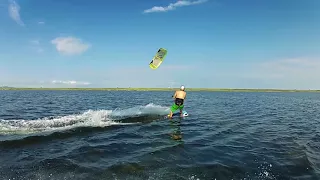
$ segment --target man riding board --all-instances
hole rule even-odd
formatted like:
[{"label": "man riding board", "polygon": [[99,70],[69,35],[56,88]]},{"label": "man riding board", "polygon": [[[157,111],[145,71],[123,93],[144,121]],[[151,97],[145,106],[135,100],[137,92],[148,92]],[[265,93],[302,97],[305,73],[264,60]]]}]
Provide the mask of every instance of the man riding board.
[{"label": "man riding board", "polygon": [[184,106],[184,100],[186,97],[185,87],[183,86],[181,86],[179,91],[178,89],[173,96],[172,96],[175,100],[173,105],[171,106],[170,111],[171,109],[169,116],[170,120],[172,117],[174,112],[179,109],[180,111],[180,116],[183,117],[183,113],[182,113]]}]

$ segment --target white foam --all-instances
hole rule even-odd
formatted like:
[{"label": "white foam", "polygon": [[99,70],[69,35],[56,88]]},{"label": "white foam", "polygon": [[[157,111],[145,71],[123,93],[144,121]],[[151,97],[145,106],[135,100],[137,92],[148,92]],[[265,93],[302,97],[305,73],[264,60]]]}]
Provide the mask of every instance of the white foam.
[{"label": "white foam", "polygon": [[113,113],[109,114],[113,117],[128,117],[140,115],[164,115],[168,114],[170,109],[167,107],[162,106],[153,104],[154,103],[151,103],[144,106],[138,106],[127,109],[117,109],[111,112]]},{"label": "white foam", "polygon": [[138,106],[127,109],[117,109],[113,111],[111,110],[89,110],[79,114],[75,114],[64,116],[48,117],[40,119],[32,120],[0,120],[0,134],[26,134],[38,132],[64,130],[77,127],[103,127],[117,124],[118,125],[122,125],[133,124],[131,123],[122,123],[113,121],[112,117],[116,116],[119,117],[127,117],[139,115],[144,114],[157,114],[159,115],[166,114],[169,109],[158,105],[151,104],[144,106]]}]

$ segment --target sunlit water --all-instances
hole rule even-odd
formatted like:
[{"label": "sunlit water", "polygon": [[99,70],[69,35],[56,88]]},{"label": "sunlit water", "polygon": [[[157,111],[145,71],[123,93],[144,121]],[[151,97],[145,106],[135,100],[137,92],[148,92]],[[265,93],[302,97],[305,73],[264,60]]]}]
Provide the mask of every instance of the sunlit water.
[{"label": "sunlit water", "polygon": [[190,116],[182,119],[178,117],[171,121],[165,118],[172,102],[172,92],[127,92],[93,91],[0,91],[0,180],[14,180],[37,179],[41,180],[80,179],[88,180],[93,179],[188,179],[192,180],[201,179],[243,179],[320,179],[320,94],[314,93],[242,93],[220,92],[188,92],[185,106]]}]

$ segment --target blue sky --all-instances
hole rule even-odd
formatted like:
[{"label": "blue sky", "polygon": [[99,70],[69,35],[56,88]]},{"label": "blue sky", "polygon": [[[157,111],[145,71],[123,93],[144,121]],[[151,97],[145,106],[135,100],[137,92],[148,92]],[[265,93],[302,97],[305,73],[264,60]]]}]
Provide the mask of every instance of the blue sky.
[{"label": "blue sky", "polygon": [[[233,0],[112,0],[105,1],[91,0],[0,0],[0,86],[33,87],[177,87],[182,84],[189,87],[248,88],[320,89],[319,79],[320,75],[320,0],[243,0],[239,1]],[[161,46],[169,51],[166,59],[158,70],[151,70],[148,65],[155,53]]]}]

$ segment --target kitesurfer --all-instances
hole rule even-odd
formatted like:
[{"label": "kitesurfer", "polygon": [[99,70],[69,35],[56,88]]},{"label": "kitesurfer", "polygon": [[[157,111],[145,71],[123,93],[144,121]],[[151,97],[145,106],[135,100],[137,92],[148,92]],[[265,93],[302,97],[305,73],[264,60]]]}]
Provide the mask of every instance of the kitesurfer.
[{"label": "kitesurfer", "polygon": [[182,113],[184,106],[184,100],[186,97],[185,87],[183,85],[179,88],[181,89],[174,92],[176,93],[172,96],[174,99],[174,104],[171,106],[170,111],[169,118],[172,118],[174,112],[179,109],[180,111],[180,116],[183,117],[183,113]]}]

